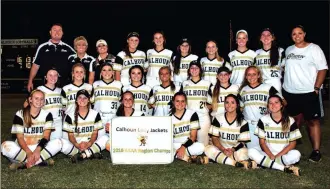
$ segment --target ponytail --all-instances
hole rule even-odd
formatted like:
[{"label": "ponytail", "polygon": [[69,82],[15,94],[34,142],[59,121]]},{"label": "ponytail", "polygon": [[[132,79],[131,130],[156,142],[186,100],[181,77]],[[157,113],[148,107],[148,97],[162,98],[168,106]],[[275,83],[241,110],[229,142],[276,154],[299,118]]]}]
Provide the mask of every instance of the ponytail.
[{"label": "ponytail", "polygon": [[132,59],[133,58],[129,50],[129,49],[128,45],[127,45],[124,50],[125,54],[125,56],[131,58]]},{"label": "ponytail", "polygon": [[31,108],[30,104],[28,104],[28,106],[24,108],[23,109],[23,116],[24,122],[26,126],[27,128],[28,126],[28,128],[32,126],[32,121],[30,112]]},{"label": "ponytail", "polygon": [[220,93],[220,82],[218,78],[215,86],[213,90],[212,97],[212,107],[213,111],[216,111],[218,107],[217,108],[218,102],[218,101]]}]

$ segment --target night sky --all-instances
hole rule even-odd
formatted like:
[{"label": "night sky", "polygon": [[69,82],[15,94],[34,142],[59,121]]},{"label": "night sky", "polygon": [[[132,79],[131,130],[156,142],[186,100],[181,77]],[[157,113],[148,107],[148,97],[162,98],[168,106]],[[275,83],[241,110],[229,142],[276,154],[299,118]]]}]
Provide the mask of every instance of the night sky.
[{"label": "night sky", "polygon": [[241,2],[237,1],[229,2],[215,1],[203,2],[176,2],[172,1],[162,2],[151,1],[135,2],[123,2],[105,1],[93,2],[87,1],[81,2],[77,1],[67,2],[1,2],[2,29],[1,34],[1,39],[26,38],[38,38],[41,44],[49,39],[48,32],[52,23],[62,23],[64,31],[63,41],[73,46],[74,38],[81,35],[85,36],[89,43],[88,53],[95,56],[95,43],[100,38],[105,39],[109,45],[110,53],[116,54],[124,48],[127,34],[132,31],[140,32],[141,39],[139,49],[145,51],[152,47],[152,34],[157,30],[164,30],[167,40],[167,48],[174,50],[183,36],[192,40],[192,51],[201,57],[205,55],[204,51],[207,40],[212,39],[218,41],[220,54],[226,57],[229,51],[229,22],[231,18],[234,35],[238,29],[244,29],[248,31],[250,39],[249,48],[255,50],[259,48],[258,36],[262,28],[269,27],[274,30],[279,46],[285,48],[293,43],[290,36],[293,25],[302,24],[306,29],[307,35],[306,39],[319,45],[323,50],[329,61],[329,2],[301,2],[297,1],[289,2],[280,1],[276,2]]}]

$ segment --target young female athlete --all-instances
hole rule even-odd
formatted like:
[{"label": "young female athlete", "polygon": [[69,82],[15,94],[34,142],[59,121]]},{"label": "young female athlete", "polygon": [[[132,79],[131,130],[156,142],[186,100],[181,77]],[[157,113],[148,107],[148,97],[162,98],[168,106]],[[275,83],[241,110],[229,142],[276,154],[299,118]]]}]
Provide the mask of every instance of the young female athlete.
[{"label": "young female athlete", "polygon": [[[146,85],[150,86],[152,88],[155,86],[160,84],[159,71],[160,67],[166,66],[170,67],[173,53],[170,49],[165,49],[166,40],[163,32],[159,31],[156,31],[153,36],[153,40],[154,48],[147,51],[147,62],[146,66],[147,70]],[[170,76],[172,75],[170,72]]]},{"label": "young female athlete", "polygon": [[219,56],[218,51],[217,43],[215,41],[211,40],[207,42],[206,47],[206,52],[207,56],[200,59],[201,63],[203,69],[204,75],[203,79],[209,81],[214,85],[216,84],[217,78],[217,71],[220,67],[225,66],[231,69],[231,68],[230,64],[225,61],[223,57]]},{"label": "young female athlete", "polygon": [[225,114],[220,115],[215,117],[210,128],[209,132],[212,136],[213,145],[209,145],[205,147],[205,154],[211,159],[218,163],[223,164],[230,165],[238,167],[243,167],[246,169],[253,168],[257,168],[257,163],[249,161],[248,152],[245,143],[250,141],[250,136],[248,124],[244,119],[243,115],[240,109],[239,99],[236,95],[230,94],[225,97]]},{"label": "young female athlete", "polygon": [[79,90],[83,89],[87,90],[91,95],[92,91],[92,85],[85,83],[85,77],[86,71],[84,67],[81,63],[76,63],[72,68],[72,83],[69,84],[63,87],[61,92],[62,98],[61,96],[62,104],[67,107],[66,108],[65,114],[69,114],[70,112],[74,112],[75,109],[76,95]]},{"label": "young female athlete", "polygon": [[91,109],[90,94],[87,90],[83,89],[78,91],[76,95],[77,97],[75,101],[76,106],[74,112],[71,112],[66,116],[65,121],[63,126],[63,130],[68,133],[69,140],[62,138],[63,147],[62,148],[62,152],[70,157],[73,164],[84,159],[90,156],[91,149],[98,136],[98,131],[103,128],[100,114],[96,110]]},{"label": "young female athlete", "polygon": [[266,28],[264,29],[263,29],[261,34],[260,39],[262,46],[262,48],[257,50],[256,53],[256,60],[255,65],[260,69],[262,74],[263,82],[272,86],[279,92],[281,93],[282,85],[281,81],[282,75],[282,59],[285,58],[284,51],[281,47],[277,47],[276,40],[275,36],[273,32],[270,28]]},{"label": "young female athlete", "polygon": [[154,87],[153,87],[152,91],[152,95],[149,100],[148,102],[153,108],[153,116],[168,116],[169,114],[170,109],[172,105],[172,99],[175,93],[179,91],[179,87],[175,85],[173,81],[171,81],[171,74],[170,67],[166,66],[164,66],[159,69],[159,77],[161,81],[161,84]]},{"label": "young female athlete", "polygon": [[181,40],[180,44],[177,48],[177,52],[172,62],[173,78],[175,85],[180,86],[181,86],[182,82],[188,79],[188,70],[190,62],[198,59],[198,56],[193,54],[191,54],[191,42],[186,38],[185,38]]},{"label": "young female athlete", "polygon": [[225,98],[227,95],[232,94],[237,95],[238,93],[239,87],[238,85],[234,85],[229,82],[231,75],[231,71],[226,67],[220,67],[217,71],[217,80],[215,85],[211,87],[212,93],[212,110],[213,110],[211,114],[213,117],[219,115],[224,114],[225,112],[225,105],[224,107]]},{"label": "young female athlete", "polygon": [[143,69],[142,67],[138,65],[133,65],[129,70],[129,74],[131,82],[132,83],[123,87],[123,91],[131,91],[134,95],[135,102],[135,106],[134,109],[142,112],[146,115],[151,115],[151,113],[149,109],[148,101],[149,99],[152,95],[152,89],[148,86],[144,84],[143,83]]},{"label": "young female athlete", "polygon": [[13,125],[11,131],[12,134],[16,135],[16,141],[6,141],[2,143],[1,147],[1,151],[3,155],[9,159],[13,163],[10,165],[10,169],[13,170],[24,168],[30,168],[43,162],[49,165],[53,165],[55,161],[46,161],[48,159],[57,154],[62,148],[62,144],[60,139],[56,139],[50,140],[51,131],[54,130],[53,122],[53,118],[51,113],[47,111],[42,109],[45,101],[45,96],[43,92],[37,89],[30,93],[28,100],[28,105],[21,110],[17,111],[14,117],[13,121]]},{"label": "young female athlete", "polygon": [[114,66],[114,70],[119,71],[120,71],[120,76],[119,74],[118,76],[116,71],[116,80],[120,80],[123,85],[124,86],[130,84],[129,77],[130,79],[129,70],[130,68],[135,65],[139,65],[144,68],[146,68],[146,54],[142,51],[138,50],[137,48],[139,44],[139,34],[135,32],[132,32],[128,34],[127,39],[127,45],[123,51],[119,52],[115,60]]},{"label": "young female athlete", "polygon": [[180,90],[186,94],[188,99],[187,104],[187,108],[192,109],[198,114],[200,126],[201,129],[198,131],[198,135],[197,140],[202,143],[206,146],[209,142],[209,138],[208,133],[210,126],[210,122],[209,109],[211,109],[211,86],[212,84],[208,81],[202,79],[203,71],[201,65],[199,61],[192,61],[189,65],[188,73],[189,79],[183,82]]},{"label": "young female athlete", "polygon": [[[114,71],[112,65],[109,63],[105,63],[100,67],[101,73],[101,80],[95,81],[93,84],[93,88],[94,92],[92,96],[91,100],[94,104],[94,105],[93,109],[100,113],[102,121],[104,127],[111,122],[111,120],[115,115],[120,103],[119,101],[122,93],[122,87],[123,87],[120,81],[118,81],[114,80]],[[103,129],[101,129],[99,133],[99,137],[105,134]]]},{"label": "young female athlete", "polygon": [[240,98],[243,109],[243,113],[245,120],[249,123],[249,127],[251,142],[247,143],[247,148],[255,148],[260,149],[259,141],[258,137],[254,135],[254,132],[259,119],[263,116],[267,114],[267,102],[270,95],[276,94],[279,92],[275,88],[267,84],[262,84],[262,79],[261,72],[258,67],[254,66],[249,66],[245,72],[245,78],[240,88],[239,93]]},{"label": "young female athlete", "polygon": [[204,145],[201,143],[196,141],[197,139],[197,131],[200,127],[199,124],[199,120],[198,116],[196,112],[190,109],[186,109],[187,101],[187,96],[182,92],[177,92],[174,96],[172,101],[174,105],[170,112],[172,117],[173,131],[174,137],[173,141],[176,152],[175,157],[182,160],[189,162],[204,163],[204,164],[208,163],[208,158],[203,154],[204,150]]},{"label": "young female athlete", "polygon": [[256,55],[255,51],[251,50],[247,47],[248,37],[248,32],[244,30],[240,30],[236,33],[236,37],[237,49],[229,53],[228,55],[230,59],[230,63],[232,68],[232,73],[230,81],[232,84],[236,84],[241,85],[243,80],[244,80],[244,75],[246,68],[254,64],[254,59]]},{"label": "young female athlete", "polygon": [[55,129],[51,134],[50,139],[62,138],[62,128],[63,124],[62,117],[62,112],[61,93],[61,89],[55,86],[58,80],[58,73],[56,69],[52,68],[46,73],[45,80],[45,84],[41,86],[37,87],[37,89],[41,90],[45,95],[45,103],[42,109],[52,113],[53,121],[53,125]]},{"label": "young female athlete", "polygon": [[268,100],[268,109],[270,113],[260,118],[256,127],[255,134],[259,137],[259,141],[261,150],[250,148],[248,152],[249,157],[257,162],[261,166],[283,171],[288,173],[292,173],[300,177],[300,172],[299,168],[292,165],[299,162],[301,155],[299,151],[295,150],[296,144],[296,140],[302,137],[300,132],[293,118],[288,115],[281,97],[275,95],[271,95]]}]

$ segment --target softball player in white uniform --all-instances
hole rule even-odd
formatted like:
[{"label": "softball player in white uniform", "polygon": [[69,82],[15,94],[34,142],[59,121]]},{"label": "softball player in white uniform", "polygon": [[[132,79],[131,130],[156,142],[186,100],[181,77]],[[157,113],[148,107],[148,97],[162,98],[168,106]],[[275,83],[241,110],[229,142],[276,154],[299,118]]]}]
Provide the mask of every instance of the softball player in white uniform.
[{"label": "softball player in white uniform", "polygon": [[146,67],[147,69],[146,84],[152,88],[157,85],[160,85],[159,71],[161,67],[166,66],[170,67],[173,54],[172,50],[167,49],[166,50],[164,46],[165,44],[165,37],[163,33],[164,32],[155,32],[153,36],[153,40],[154,48],[147,51],[147,58]]},{"label": "softball player in white uniform", "polygon": [[211,86],[212,84],[208,81],[200,79],[203,73],[200,62],[196,61],[192,61],[189,66],[189,76],[190,80],[187,80],[183,82],[180,90],[186,94],[188,99],[187,104],[187,108],[196,111],[198,115],[201,129],[198,132],[198,141],[202,143],[206,146],[209,142],[209,138],[208,133],[211,123],[210,122],[209,110],[211,102]]},{"label": "softball player in white uniform", "polygon": [[28,103],[29,105],[21,110],[17,111],[14,117],[11,132],[12,134],[16,135],[16,141],[6,141],[2,143],[1,148],[1,153],[11,161],[10,169],[14,170],[22,168],[29,168],[40,163],[45,161],[58,153],[62,149],[62,144],[60,139],[56,139],[50,140],[50,135],[52,130],[54,130],[52,114],[47,111],[42,109],[45,100],[43,91],[37,90],[32,91],[28,99]]},{"label": "softball player in white uniform", "polygon": [[123,85],[123,86],[131,84],[130,83],[129,74],[129,70],[132,66],[137,65],[139,65],[145,69],[146,67],[146,54],[142,51],[138,50],[137,48],[139,44],[139,34],[135,32],[133,32],[128,34],[127,39],[127,45],[124,51],[119,52],[115,60],[114,66],[114,70],[116,71],[120,71],[120,80]]},{"label": "softball player in white uniform", "polygon": [[188,71],[190,62],[198,59],[198,56],[193,54],[191,54],[191,44],[189,40],[185,38],[181,40],[180,44],[177,49],[177,53],[174,57],[172,62],[173,78],[175,85],[180,86],[181,86],[182,82],[188,79]]},{"label": "softball player in white uniform", "polygon": [[258,150],[251,147],[248,151],[249,157],[254,160],[260,165],[266,167],[292,173],[298,176],[300,175],[299,168],[291,165],[299,162],[301,155],[299,151],[295,149],[296,144],[296,140],[302,137],[300,132],[293,118],[288,116],[287,112],[283,110],[285,108],[281,97],[275,95],[269,97],[268,104],[268,108],[270,113],[260,118],[254,133],[259,137],[260,145],[262,150]]},{"label": "softball player in white uniform", "polygon": [[46,82],[46,84],[38,87],[36,88],[44,92],[45,96],[45,103],[42,109],[52,113],[53,121],[53,125],[55,129],[51,134],[50,139],[52,140],[53,139],[62,138],[62,128],[63,124],[62,117],[62,112],[61,93],[61,89],[57,87],[56,88],[56,84],[58,79],[58,72],[54,69],[50,69],[46,74],[45,78]]},{"label": "softball player in white uniform", "polygon": [[244,30],[239,30],[236,34],[236,41],[237,45],[238,45],[236,50],[232,51],[228,54],[230,61],[230,62],[232,69],[232,73],[230,81],[233,84],[241,85],[243,80],[244,80],[244,75],[246,68],[252,65],[254,65],[256,55],[255,51],[248,49],[246,45],[248,40],[248,35],[246,31]]}]

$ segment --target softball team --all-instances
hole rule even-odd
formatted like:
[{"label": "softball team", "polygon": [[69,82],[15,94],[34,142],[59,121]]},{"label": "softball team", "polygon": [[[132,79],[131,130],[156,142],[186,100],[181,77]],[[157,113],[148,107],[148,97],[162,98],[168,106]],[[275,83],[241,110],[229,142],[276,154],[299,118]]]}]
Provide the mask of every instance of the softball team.
[{"label": "softball team", "polygon": [[[60,74],[54,69],[48,70],[45,76],[45,85],[31,92],[23,109],[18,111],[14,118],[11,133],[16,135],[16,141],[4,141],[1,146],[2,154],[12,162],[10,169],[28,168],[38,165],[54,165],[51,157],[61,152],[69,156],[74,163],[86,159],[102,157],[101,152],[105,149],[110,150],[111,119],[117,116],[171,116],[174,140],[175,158],[189,162],[208,163],[209,158],[217,163],[247,168],[266,167],[300,175],[299,168],[293,165],[300,160],[300,153],[295,148],[297,139],[302,138],[298,126],[300,112],[308,122],[313,145],[313,151],[310,157],[311,161],[317,162],[321,160],[320,148],[320,132],[318,119],[322,113],[317,109],[319,89],[324,80],[324,74],[328,67],[321,49],[317,45],[304,42],[304,28],[298,25],[291,33],[296,46],[291,46],[285,51],[276,45],[274,32],[268,28],[262,30],[260,38],[262,45],[256,52],[247,48],[248,34],[245,30],[239,30],[236,34],[237,49],[229,53],[230,63],[226,63],[225,59],[219,56],[217,43],[211,40],[206,43],[206,56],[200,60],[191,51],[191,43],[187,38],[182,39],[174,57],[172,50],[165,48],[165,36],[163,32],[155,32],[153,36],[154,48],[147,51],[147,55],[138,49],[140,37],[137,32],[128,33],[126,48],[115,57],[107,52],[107,43],[103,40],[99,40],[96,45],[99,56],[96,60],[86,57],[87,41],[82,35],[74,40],[77,54],[69,57],[72,67],[72,82],[61,89],[55,86]],[[282,67],[285,67],[283,94],[288,101],[288,112],[293,115],[297,122],[286,112],[286,100],[281,96],[282,84]],[[89,72],[89,84],[86,83],[86,68]],[[302,103],[307,98],[312,104]],[[61,116],[64,109],[66,116]],[[296,81],[295,77],[304,79]],[[307,78],[308,73],[313,77]],[[86,63],[85,58],[91,61]],[[308,63],[313,62],[313,66]]]}]

